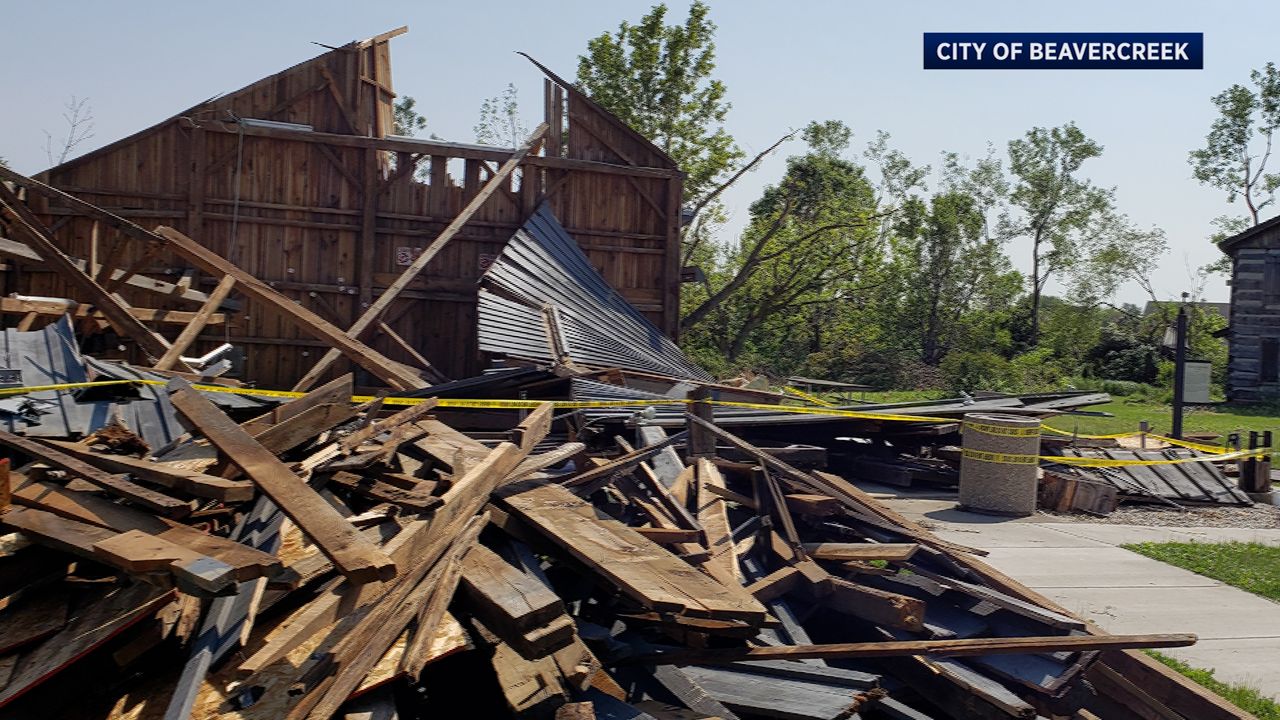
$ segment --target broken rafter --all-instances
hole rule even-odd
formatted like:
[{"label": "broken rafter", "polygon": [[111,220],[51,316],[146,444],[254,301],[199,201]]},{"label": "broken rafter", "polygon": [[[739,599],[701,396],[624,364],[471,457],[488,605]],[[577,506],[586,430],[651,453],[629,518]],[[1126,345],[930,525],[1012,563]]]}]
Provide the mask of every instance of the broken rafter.
[{"label": "broken rafter", "polygon": [[[129,312],[126,305],[79,267],[57,247],[49,231],[8,187],[0,183],[0,206],[7,208],[13,219],[13,226],[24,234],[48,264],[72,284],[79,288],[119,333],[135,341],[144,352],[153,359],[164,356],[170,345],[161,337],[143,325]],[[190,372],[190,367],[179,364],[179,369]]]}]

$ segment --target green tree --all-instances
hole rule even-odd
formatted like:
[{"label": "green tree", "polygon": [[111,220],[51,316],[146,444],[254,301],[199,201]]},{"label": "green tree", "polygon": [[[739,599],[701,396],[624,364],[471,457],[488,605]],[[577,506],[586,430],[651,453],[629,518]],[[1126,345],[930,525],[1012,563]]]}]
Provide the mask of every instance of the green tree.
[{"label": "green tree", "polygon": [[666,25],[667,6],[659,3],[636,24],[623,21],[615,33],[604,33],[588,42],[587,53],[579,57],[577,81],[583,91],[664,150],[687,174],[684,187],[685,201],[695,203],[713,191],[718,180],[729,173],[743,155],[722,125],[729,108],[724,84],[711,76],[715,68],[714,24],[709,20],[709,7],[699,0],[695,0],[683,25]]},{"label": "green tree", "polygon": [[914,196],[905,200],[892,229],[892,265],[889,273],[894,291],[879,294],[888,301],[882,315],[892,318],[898,340],[919,362],[937,366],[945,355],[958,346],[991,348],[1000,347],[1009,307],[1017,294],[1021,278],[1011,267],[1002,250],[1002,241],[990,232],[989,216],[1008,189],[999,162],[991,152],[969,169],[954,152],[943,155],[940,191],[927,201]]},{"label": "green tree", "polygon": [[1014,284],[1021,280],[1012,270],[997,241],[984,234],[984,217],[979,204],[972,195],[956,190],[935,194],[927,204],[919,200],[908,201],[893,244],[895,259],[894,276],[902,281],[902,292],[895,316],[900,324],[900,339],[909,344],[921,362],[935,366],[956,346],[968,343],[966,316],[979,309],[1010,302],[1009,282],[1000,282],[1012,273]]},{"label": "green tree", "polygon": [[871,188],[860,167],[837,154],[846,147],[851,134],[842,123],[815,123],[804,129],[804,139],[811,149],[810,153],[788,159],[788,168],[781,182],[766,189],[762,197],[750,207],[751,219],[741,240],[733,250],[716,287],[709,287],[706,297],[682,318],[682,329],[688,329],[709,317],[771,263],[784,261],[784,256],[803,257],[816,251],[835,234],[853,230],[864,231],[868,222],[868,208],[874,207],[874,197],[860,197],[861,191]]},{"label": "green tree", "polygon": [[513,83],[509,83],[501,95],[484,100],[480,110],[480,118],[474,129],[477,142],[481,144],[517,148],[527,139],[530,131],[522,121],[519,114],[518,91]]},{"label": "green tree", "polygon": [[393,134],[403,136],[415,136],[420,132],[426,130],[428,120],[415,109],[416,102],[413,97],[406,95],[399,98],[393,105]]},{"label": "green tree", "polygon": [[1243,199],[1253,225],[1259,224],[1259,211],[1274,202],[1274,192],[1280,185],[1280,174],[1266,172],[1272,148],[1273,135],[1280,126],[1280,73],[1274,63],[1267,63],[1262,70],[1255,70],[1250,73],[1251,88],[1236,83],[1211,99],[1220,113],[1211,125],[1204,147],[1190,152],[1189,159],[1195,178],[1201,183],[1226,191],[1228,202]]},{"label": "green tree", "polygon": [[1099,217],[1112,209],[1113,190],[1100,188],[1077,175],[1084,162],[1101,155],[1103,147],[1089,138],[1071,122],[1060,127],[1049,129],[1037,127],[1008,144],[1010,168],[1014,181],[1010,202],[1018,212],[1017,217],[1006,217],[1002,223],[1002,232],[1005,236],[1027,238],[1031,241],[1032,255],[1028,344],[1034,346],[1039,339],[1041,298],[1046,284],[1054,275],[1075,267],[1096,250],[1096,237],[1091,233]]},{"label": "green tree", "polygon": [[812,123],[803,134],[811,151],[788,159],[787,171],[779,183],[766,188],[762,196],[750,207],[751,219],[741,241],[731,249],[713,281],[715,291],[686,318],[690,326],[707,319],[703,332],[725,357],[734,362],[749,353],[774,361],[800,362],[814,346],[816,325],[835,306],[851,300],[879,282],[882,254],[875,227],[875,191],[861,167],[839,154],[848,145],[849,131],[842,123]]}]

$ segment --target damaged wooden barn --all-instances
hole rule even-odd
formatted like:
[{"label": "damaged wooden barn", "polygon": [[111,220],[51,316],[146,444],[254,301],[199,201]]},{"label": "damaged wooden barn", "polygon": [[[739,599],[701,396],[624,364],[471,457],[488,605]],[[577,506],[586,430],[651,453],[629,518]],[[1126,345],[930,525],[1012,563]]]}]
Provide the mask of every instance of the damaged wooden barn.
[{"label": "damaged wooden barn", "polygon": [[[484,367],[476,342],[477,279],[538,204],[545,203],[614,288],[667,335],[678,325],[679,237],[682,174],[663,152],[548,70],[544,122],[518,150],[395,136],[390,42],[403,28],[329,52],[177,114],[169,119],[40,174],[36,178],[148,228],[167,225],[398,363],[414,366],[425,379],[396,381],[392,387],[424,387],[429,381],[472,376]],[[216,293],[223,276],[181,254],[154,246],[53,199],[32,195],[31,207],[59,247],[76,262],[120,271],[101,283],[136,308],[190,311],[179,297],[200,298]],[[324,357],[333,343],[309,333],[270,303],[248,296],[234,319],[202,329],[188,352],[197,357],[227,341],[244,353],[236,373],[267,387],[291,387],[345,371],[347,363]],[[31,249],[8,244],[4,294],[64,298],[77,293]],[[6,314],[28,312],[23,305],[7,303]],[[379,378],[361,375],[363,385],[382,384]],[[139,276],[164,280],[165,284],[144,283]]]}]

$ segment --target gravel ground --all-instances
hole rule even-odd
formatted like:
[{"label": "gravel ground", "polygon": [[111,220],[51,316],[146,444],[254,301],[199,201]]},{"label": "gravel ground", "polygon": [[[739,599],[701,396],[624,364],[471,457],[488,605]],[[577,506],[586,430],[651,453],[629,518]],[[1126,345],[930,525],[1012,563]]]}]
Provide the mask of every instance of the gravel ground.
[{"label": "gravel ground", "polygon": [[1166,507],[1146,505],[1123,505],[1108,516],[1100,517],[1081,513],[1077,514],[1043,513],[1059,521],[1064,520],[1093,523],[1168,527],[1228,527],[1261,529],[1280,528],[1280,506],[1258,504],[1251,507],[1225,507],[1209,506],[1189,507],[1184,511]]}]

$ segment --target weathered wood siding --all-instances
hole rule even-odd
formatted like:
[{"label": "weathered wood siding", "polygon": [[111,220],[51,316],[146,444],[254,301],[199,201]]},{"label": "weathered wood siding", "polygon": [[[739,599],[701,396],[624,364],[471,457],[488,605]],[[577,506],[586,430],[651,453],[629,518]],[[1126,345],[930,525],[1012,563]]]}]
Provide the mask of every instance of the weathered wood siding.
[{"label": "weathered wood siding", "polygon": [[1264,358],[1265,354],[1277,352],[1274,341],[1280,341],[1280,229],[1260,233],[1232,249],[1233,262],[1227,382],[1227,394],[1230,399],[1248,401],[1280,397],[1280,379],[1268,380],[1263,377],[1264,365],[1280,361],[1278,357]]},{"label": "weathered wood siding", "polygon": [[[148,227],[164,224],[178,228],[337,325],[347,328],[475,194],[508,154],[496,149],[417,144],[381,138],[392,133],[391,65],[387,38],[349,45],[293,67],[43,174],[40,178]],[[482,370],[475,337],[477,281],[488,262],[544,197],[608,281],[661,328],[674,336],[678,319],[680,174],[667,157],[571,90],[548,83],[546,116],[553,128],[544,158],[533,158],[491,198],[383,318],[389,326],[448,376],[464,377]],[[228,339],[247,351],[245,376],[270,387],[289,387],[328,349],[261,304],[248,301],[234,324],[205,331],[193,354]],[[113,237],[103,234],[95,252],[90,246],[91,222],[39,201],[32,204],[56,230],[56,239],[69,254],[125,268],[139,262],[147,273],[178,277],[188,269],[173,256],[140,257],[140,248],[124,242],[113,255]],[[9,277],[9,288],[28,295],[75,296],[57,275],[28,266]],[[235,117],[312,125],[314,134],[239,128]],[[363,337],[391,358],[412,363],[410,355],[384,335]],[[624,168],[594,169],[553,162],[558,158],[640,167],[633,176]],[[154,295],[120,290],[129,303],[147,307],[167,307]],[[394,169],[418,160],[417,177]],[[217,278],[194,278],[207,291]],[[316,141],[320,132],[348,137]]]}]

